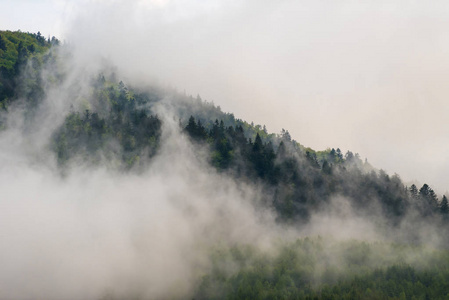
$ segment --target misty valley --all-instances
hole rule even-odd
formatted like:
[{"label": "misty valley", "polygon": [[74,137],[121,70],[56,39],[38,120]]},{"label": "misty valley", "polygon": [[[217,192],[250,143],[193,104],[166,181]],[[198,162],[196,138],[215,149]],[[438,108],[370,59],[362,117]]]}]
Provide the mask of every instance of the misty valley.
[{"label": "misty valley", "polygon": [[318,151],[301,144],[284,129],[279,133],[269,133],[265,126],[242,120],[213,103],[154,82],[128,80],[113,63],[104,58],[94,58],[95,63],[79,56],[75,46],[40,34],[0,30],[0,238],[0,299],[364,299],[449,299],[449,208],[447,196],[434,191],[431,183],[404,183],[399,174],[389,174],[364,160],[356,153],[333,148]]}]

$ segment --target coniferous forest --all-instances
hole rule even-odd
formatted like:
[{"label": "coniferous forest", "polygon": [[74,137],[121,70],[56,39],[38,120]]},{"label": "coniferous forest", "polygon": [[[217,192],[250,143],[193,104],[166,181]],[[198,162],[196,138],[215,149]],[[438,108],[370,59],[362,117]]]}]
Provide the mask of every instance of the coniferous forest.
[{"label": "coniferous forest", "polygon": [[[45,164],[63,185],[81,172],[88,181],[90,172],[97,170],[122,178],[145,178],[151,174],[170,190],[190,191],[193,185],[198,194],[174,193],[174,209],[179,209],[179,220],[205,220],[187,222],[199,236],[186,250],[196,249],[196,255],[182,253],[182,261],[163,258],[178,267],[190,261],[173,283],[164,285],[147,274],[154,266],[143,258],[146,275],[138,278],[135,284],[126,278],[127,268],[113,269],[125,288],[116,290],[113,281],[81,297],[102,299],[449,299],[449,207],[447,197],[434,191],[431,183],[405,184],[399,174],[388,174],[352,152],[333,148],[318,151],[301,144],[284,129],[279,133],[269,133],[265,126],[242,120],[211,102],[169,88],[156,85],[136,85],[125,80],[111,64],[90,73],[73,73],[73,56],[70,46],[53,37],[45,38],[39,33],[0,31],[0,125],[3,145],[12,138],[26,141],[18,145],[26,159],[17,160],[39,170]],[[153,210],[153,220],[167,216],[158,228],[180,221],[164,210],[164,199],[154,186],[145,196],[159,204],[149,207],[145,205],[137,210]],[[132,247],[152,252],[151,231],[133,237]],[[31,294],[14,293],[22,287],[9,287],[0,283],[0,298],[34,298]],[[93,221],[103,213],[80,196],[80,205],[87,207]],[[78,298],[70,290],[54,294],[48,287],[44,297]],[[4,207],[15,198],[4,192]],[[244,235],[251,230],[258,231],[256,240]],[[170,171],[184,179],[170,182]],[[126,179],[119,179],[116,184],[127,190]],[[131,201],[135,186],[122,201]],[[252,218],[263,225],[249,225],[245,222]],[[101,229],[88,239],[96,242],[95,235],[102,236]],[[232,206],[227,203],[238,198],[240,202]],[[172,235],[171,239],[184,240],[181,236]],[[60,191],[60,201],[65,202],[64,193]],[[180,169],[179,164],[194,165]],[[164,266],[154,272],[163,274]],[[319,230],[324,226],[330,226],[331,230]],[[7,265],[12,271],[16,266],[12,263]],[[91,188],[108,189],[108,185]],[[117,251],[112,242],[111,253]],[[197,198],[205,199],[199,206]],[[262,243],[260,236],[270,240]],[[349,227],[354,233],[345,234]],[[143,179],[139,186],[147,185]]]}]

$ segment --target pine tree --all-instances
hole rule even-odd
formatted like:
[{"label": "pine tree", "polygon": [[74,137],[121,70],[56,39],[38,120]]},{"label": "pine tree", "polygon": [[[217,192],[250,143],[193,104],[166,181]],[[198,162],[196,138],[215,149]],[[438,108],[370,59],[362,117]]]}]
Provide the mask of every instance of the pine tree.
[{"label": "pine tree", "polygon": [[329,153],[328,158],[331,163],[335,163],[336,162],[337,154],[335,149],[333,147]]},{"label": "pine tree", "polygon": [[332,173],[332,169],[330,164],[326,161],[328,160],[324,160],[322,167],[322,171],[326,174],[330,175]]},{"label": "pine tree", "polygon": [[444,194],[440,205],[440,212],[445,215],[448,215],[449,213],[449,206],[447,197]]},{"label": "pine tree", "polygon": [[193,116],[192,115],[189,119],[188,123],[185,129],[190,135],[192,137],[194,137],[196,135],[197,129],[197,125]]},{"label": "pine tree", "polygon": [[286,158],[287,154],[286,148],[284,143],[285,142],[281,141],[278,148],[276,155],[277,158],[282,161]]},{"label": "pine tree", "polygon": [[429,188],[429,192],[428,199],[429,203],[432,207],[437,208],[438,206],[438,198],[433,189]]},{"label": "pine tree", "polygon": [[412,199],[417,199],[418,195],[418,190],[415,184],[412,184],[410,187],[409,192]]},{"label": "pine tree", "polygon": [[338,159],[338,161],[341,161],[339,162],[343,161],[343,155],[340,149],[338,148],[337,147],[336,154],[336,155]]}]

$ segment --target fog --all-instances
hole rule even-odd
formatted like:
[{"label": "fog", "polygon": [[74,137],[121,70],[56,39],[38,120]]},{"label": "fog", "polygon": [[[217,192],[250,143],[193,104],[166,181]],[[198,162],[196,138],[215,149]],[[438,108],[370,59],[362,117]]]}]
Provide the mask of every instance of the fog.
[{"label": "fog", "polygon": [[[75,50],[64,85],[47,90],[47,97],[31,125],[21,118],[21,107],[11,108],[7,129],[0,133],[0,231],[1,245],[0,294],[2,298],[95,299],[108,295],[119,297],[180,298],[193,292],[198,277],[209,270],[208,252],[217,245],[251,244],[265,251],[274,251],[276,242],[311,235],[331,236],[337,239],[396,240],[401,231],[386,234],[377,228],[384,220],[357,215],[346,199],[336,197],[328,209],[313,215],[307,228],[286,227],[275,222],[276,216],[271,207],[264,204],[267,196],[259,185],[236,181],[206,164],[209,153],[181,134],[176,117],[163,100],[156,109],[163,122],[160,150],[142,172],[122,173],[101,165],[94,168],[76,160],[65,176],[61,175],[48,144],[52,133],[62,122],[69,106],[86,93],[90,78],[106,60],[112,62],[123,80],[143,87],[155,83],[171,86],[188,94],[197,94],[245,120],[267,125],[269,131],[279,132],[284,127],[303,145],[319,149],[338,147],[360,153],[376,167],[399,173],[403,179],[430,183],[440,193],[446,191],[449,166],[446,113],[449,103],[445,101],[448,64],[446,35],[448,5],[440,0],[429,5],[420,2],[384,1],[353,2],[311,1],[278,1],[269,5],[254,1],[134,1],[98,1],[44,1],[47,8],[57,7],[59,19],[43,33],[60,35]],[[424,223],[417,235],[428,243],[437,244],[439,239]],[[408,231],[414,218],[406,218],[400,228]],[[29,1],[17,1],[27,6]],[[31,27],[19,27],[24,32]]]}]

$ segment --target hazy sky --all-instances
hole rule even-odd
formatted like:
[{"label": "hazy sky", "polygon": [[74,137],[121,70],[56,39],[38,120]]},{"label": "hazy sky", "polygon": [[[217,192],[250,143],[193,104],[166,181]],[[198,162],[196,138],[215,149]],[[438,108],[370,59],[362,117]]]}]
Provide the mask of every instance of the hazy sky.
[{"label": "hazy sky", "polygon": [[233,112],[238,118],[266,125],[269,131],[278,132],[285,127],[299,143],[318,150],[333,147],[357,152],[377,167],[386,169],[390,174],[397,172],[406,181],[415,179],[422,183],[427,182],[440,193],[449,189],[449,85],[449,1],[355,1],[305,0],[256,1],[142,0],[136,1],[0,0],[0,29],[36,32],[70,41],[87,57],[102,55],[112,60],[129,79],[156,80],[220,105],[224,111]]}]

